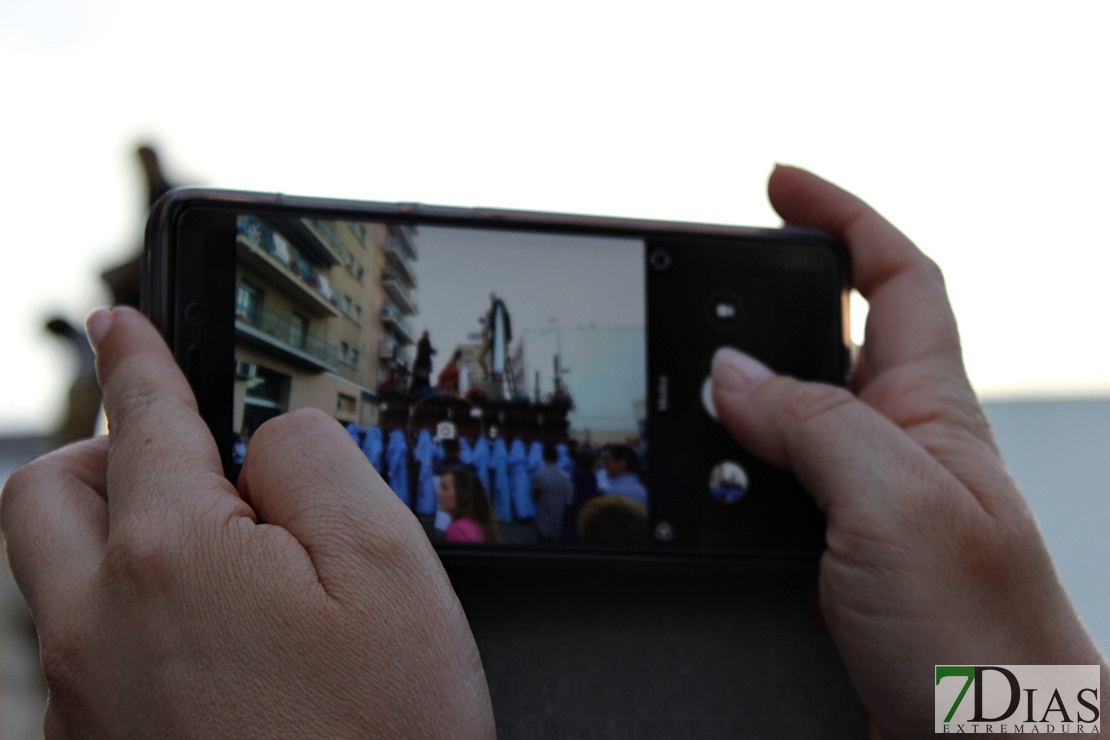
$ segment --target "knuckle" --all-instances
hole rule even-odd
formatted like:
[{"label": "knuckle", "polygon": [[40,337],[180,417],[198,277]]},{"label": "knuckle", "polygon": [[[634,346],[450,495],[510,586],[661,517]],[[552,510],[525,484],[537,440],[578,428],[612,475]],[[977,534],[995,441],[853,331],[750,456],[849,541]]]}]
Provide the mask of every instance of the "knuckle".
[{"label": "knuckle", "polygon": [[160,594],[172,593],[177,580],[181,553],[175,552],[165,537],[155,534],[152,528],[112,534],[101,565],[103,581],[111,588],[118,589],[134,598],[147,598]]},{"label": "knuckle", "polygon": [[919,260],[919,268],[926,277],[932,282],[938,283],[939,285],[944,286],[945,282],[943,271],[939,264],[929,256],[920,253]]}]

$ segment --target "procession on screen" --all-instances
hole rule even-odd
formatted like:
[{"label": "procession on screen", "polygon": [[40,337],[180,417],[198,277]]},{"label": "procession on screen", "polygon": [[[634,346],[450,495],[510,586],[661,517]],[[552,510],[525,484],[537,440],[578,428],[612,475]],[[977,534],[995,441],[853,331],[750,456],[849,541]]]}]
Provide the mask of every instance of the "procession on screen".
[{"label": "procession on screen", "polygon": [[631,239],[241,214],[237,217],[235,322],[234,461],[241,465],[254,431],[266,420],[292,409],[314,407],[327,412],[343,425],[384,480],[421,521],[433,541],[466,544],[638,546],[647,542],[650,498],[646,485],[645,333],[643,242]]}]

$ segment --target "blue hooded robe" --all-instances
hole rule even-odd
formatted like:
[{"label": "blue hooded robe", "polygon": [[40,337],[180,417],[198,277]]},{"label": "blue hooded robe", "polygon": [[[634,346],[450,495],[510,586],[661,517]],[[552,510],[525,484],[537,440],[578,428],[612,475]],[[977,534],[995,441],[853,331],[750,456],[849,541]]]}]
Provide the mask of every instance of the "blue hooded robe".
[{"label": "blue hooded robe", "polygon": [[556,465],[562,470],[573,480],[576,466],[570,457],[567,445],[561,443],[557,445],[558,460]]},{"label": "blue hooded robe", "polygon": [[501,522],[513,522],[513,513],[508,472],[508,458],[507,447],[504,439],[499,437],[494,442],[488,465],[491,479],[491,494],[496,515]]},{"label": "blue hooded robe", "polygon": [[353,422],[349,422],[346,426],[347,431],[357,445],[361,444],[363,431],[359,425]]},{"label": "blue hooded robe", "polygon": [[535,517],[535,509],[531,494],[531,478],[528,468],[528,463],[523,442],[515,439],[511,444],[507,462],[511,496],[512,509],[517,519],[529,519]]},{"label": "blue hooded robe", "polygon": [[419,464],[419,476],[416,490],[417,494],[416,513],[420,515],[430,516],[435,514],[437,503],[433,467],[435,452],[431,434],[426,430],[422,430],[419,434],[418,439],[414,452],[414,457]]},{"label": "blue hooded robe", "polygon": [[380,428],[375,426],[369,428],[366,432],[362,445],[362,450],[372,465],[379,474],[383,472],[382,464],[383,446],[382,436]]},{"label": "blue hooded robe", "polygon": [[527,469],[530,477],[537,471],[544,467],[543,452],[543,443],[534,440],[529,447],[527,462]]},{"label": "blue hooded robe", "polygon": [[408,467],[408,447],[403,430],[397,429],[391,433],[386,452],[386,460],[388,469],[390,486],[404,503],[411,508],[411,494],[409,486]]},{"label": "blue hooded robe", "polygon": [[487,491],[490,491],[490,479],[488,470],[490,455],[489,445],[485,437],[479,437],[473,449],[470,463],[474,466],[479,477]]}]

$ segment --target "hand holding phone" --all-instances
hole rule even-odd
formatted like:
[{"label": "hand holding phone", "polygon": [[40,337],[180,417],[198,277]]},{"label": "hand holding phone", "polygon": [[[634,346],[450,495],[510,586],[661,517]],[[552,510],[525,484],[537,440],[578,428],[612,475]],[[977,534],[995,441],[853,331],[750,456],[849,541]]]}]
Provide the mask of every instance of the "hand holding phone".
[{"label": "hand holding phone", "polygon": [[846,390],[780,376],[755,359],[727,350],[714,359],[714,397],[723,422],[741,444],[772,463],[793,470],[828,518],[828,548],[820,560],[821,609],[864,705],[883,736],[925,735],[932,731],[934,696],[927,688],[935,664],[1102,665],[1102,695],[1110,682],[1106,659],[1091,641],[1060,580],[1031,510],[1006,470],[981,406],[965,374],[956,323],[939,269],[902,234],[858,198],[803,170],[778,168],[769,183],[772,203],[787,222],[823,228],[843,239],[851,251],[856,285],[870,304],[868,331],[862,350],[860,383],[855,396]]},{"label": "hand holding phone", "polygon": [[0,507],[12,570],[34,614],[50,696],[45,724],[46,735],[223,737],[256,735],[345,736],[397,735],[487,737],[493,734],[492,715],[481,662],[466,620],[438,559],[413,519],[332,419],[308,409],[284,416],[259,432],[238,488],[225,479],[213,438],[197,412],[191,391],[160,336],[144,317],[129,308],[99,311],[88,320],[112,433],[65,448],[15,472],[5,487]]}]

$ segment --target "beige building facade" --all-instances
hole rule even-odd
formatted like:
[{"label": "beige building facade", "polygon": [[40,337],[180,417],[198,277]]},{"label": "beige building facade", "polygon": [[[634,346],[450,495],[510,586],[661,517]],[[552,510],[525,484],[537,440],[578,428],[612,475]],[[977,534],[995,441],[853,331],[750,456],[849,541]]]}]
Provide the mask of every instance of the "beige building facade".
[{"label": "beige building facade", "polygon": [[408,366],[408,348],[413,342],[409,319],[417,310],[410,296],[416,285],[411,231],[407,227],[374,223],[245,215],[239,216],[236,243],[237,256],[234,430],[250,434],[265,420],[288,410],[309,407],[321,409],[341,422],[367,426],[377,422],[376,388],[394,366]]}]

